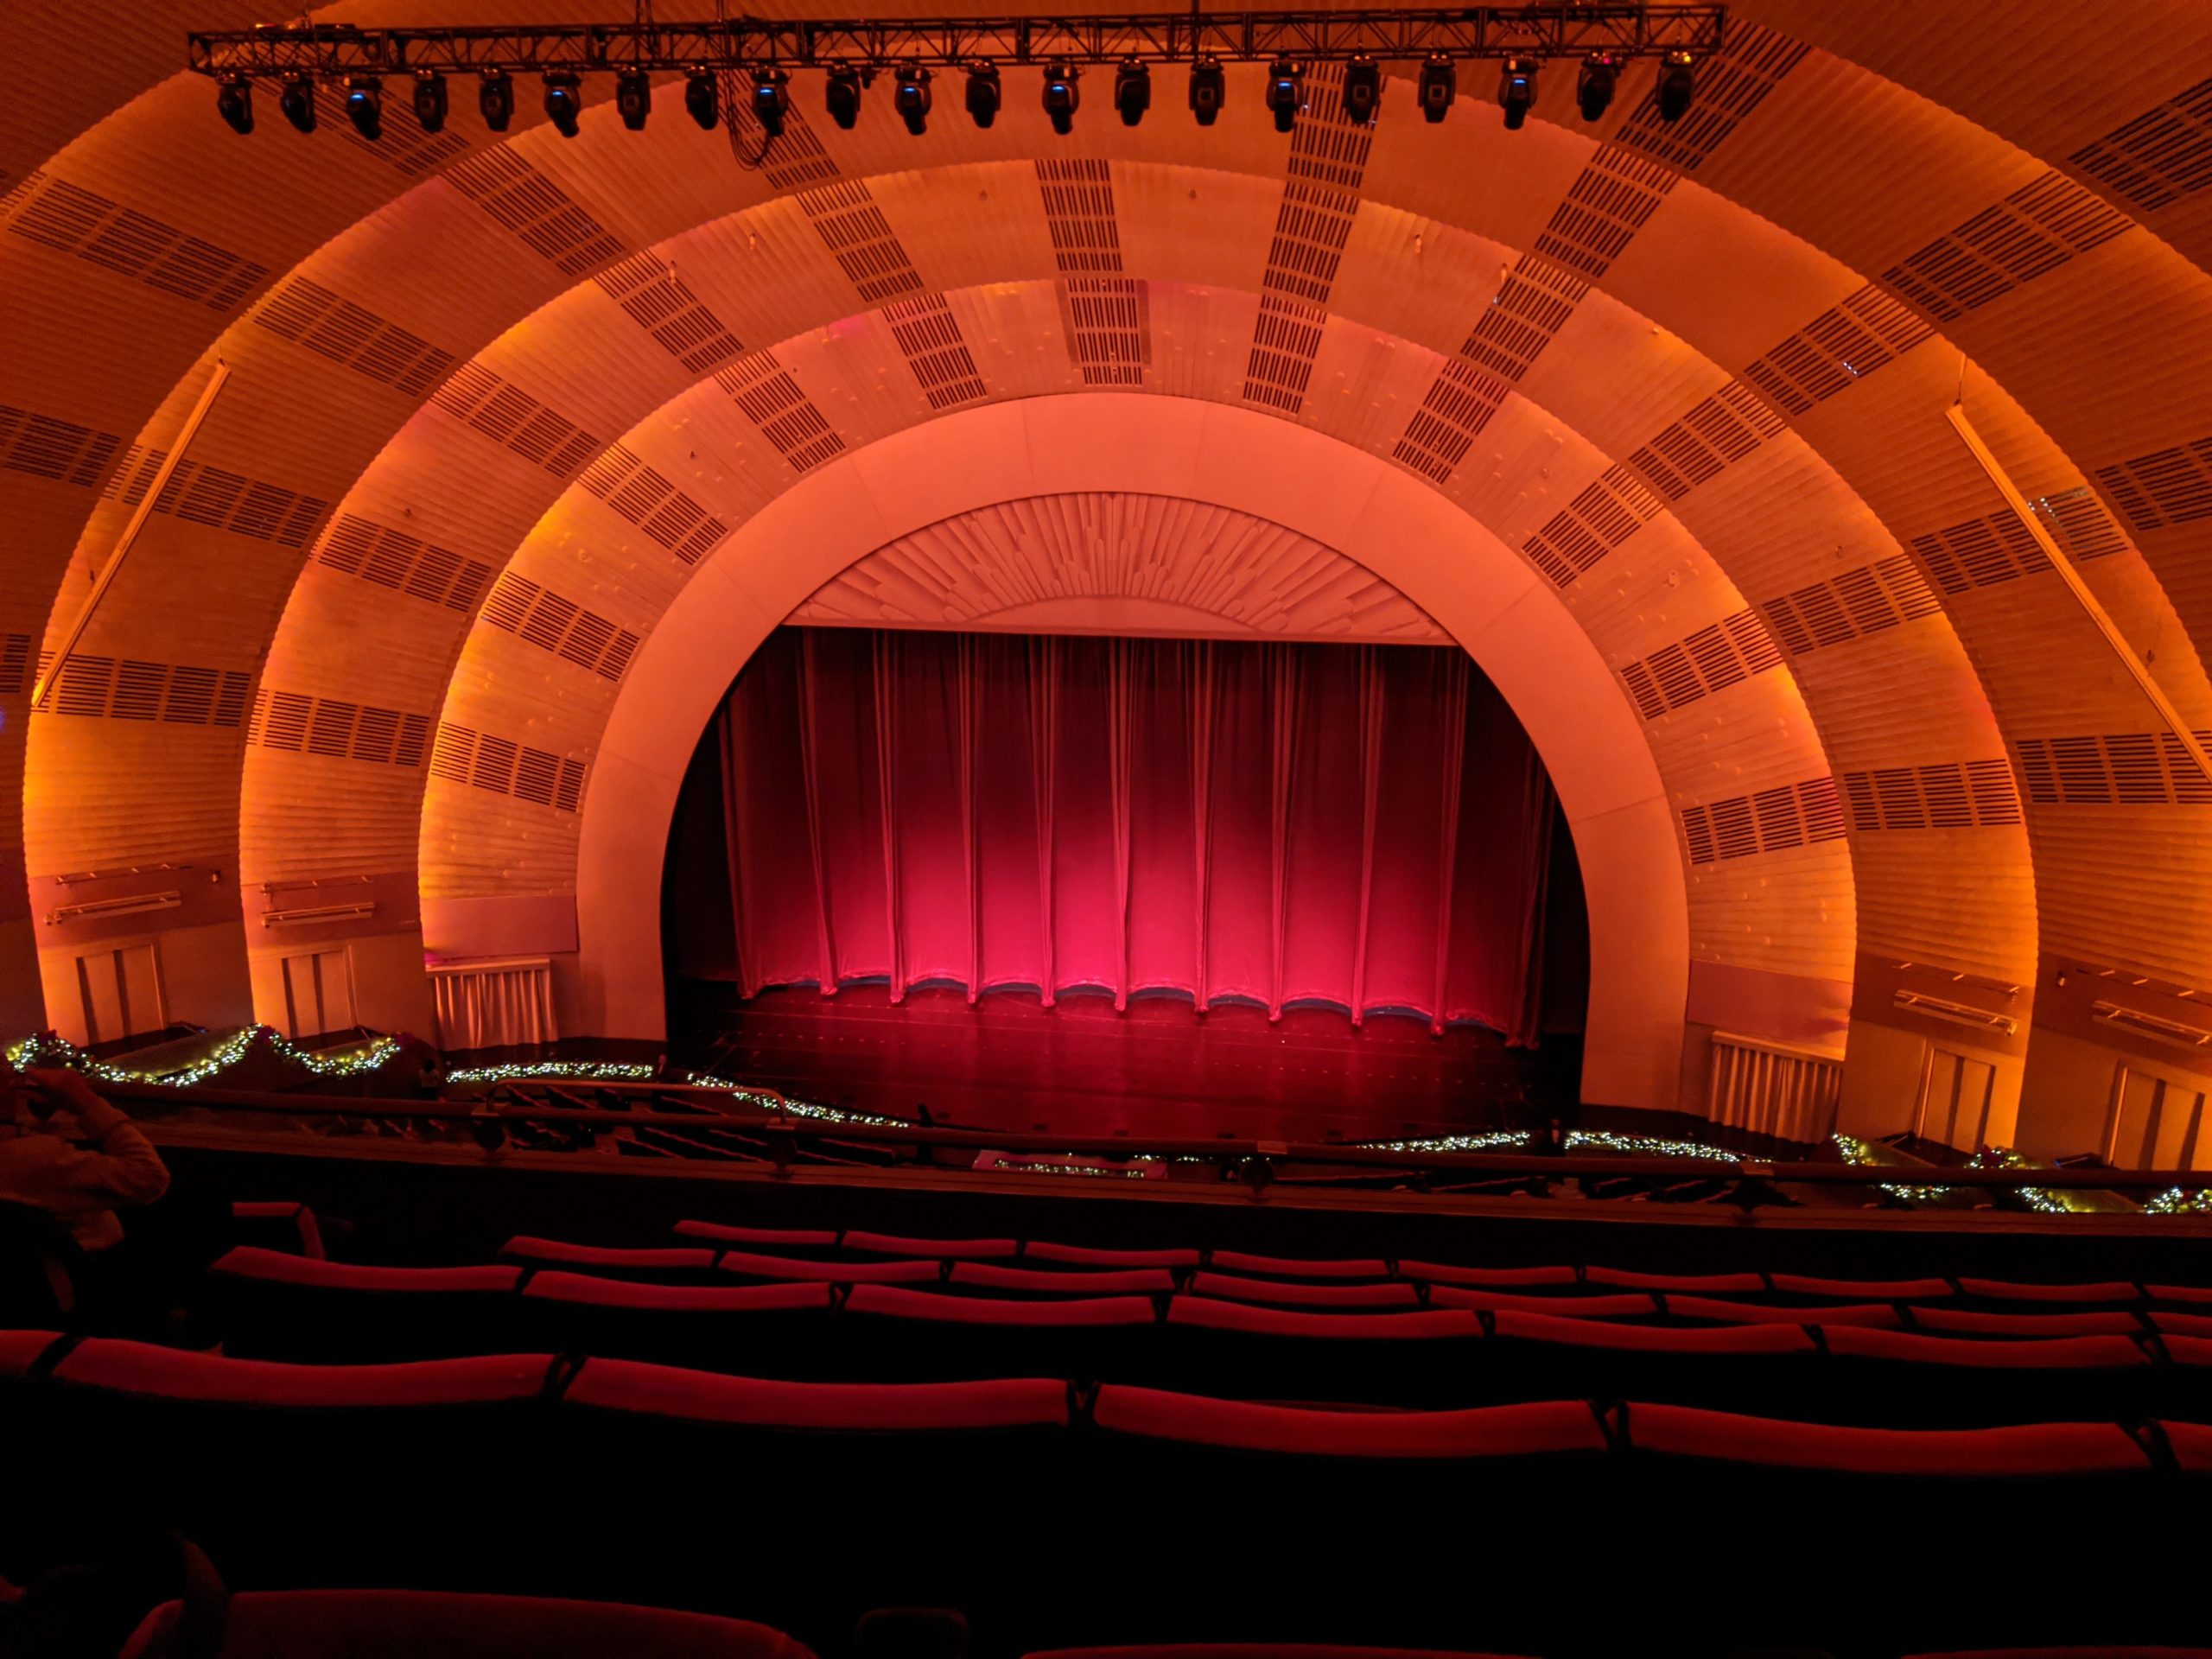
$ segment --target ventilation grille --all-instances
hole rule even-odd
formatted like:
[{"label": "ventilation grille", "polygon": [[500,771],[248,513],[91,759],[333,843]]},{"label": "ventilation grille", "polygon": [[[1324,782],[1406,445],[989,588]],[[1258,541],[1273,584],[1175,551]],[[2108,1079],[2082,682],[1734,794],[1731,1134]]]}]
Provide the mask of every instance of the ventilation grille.
[{"label": "ventilation grille", "polygon": [[331,124],[342,138],[365,153],[389,164],[406,178],[416,178],[458,156],[466,155],[471,146],[458,130],[449,130],[435,135],[423,131],[414,115],[410,103],[394,99],[385,104],[380,137],[372,142],[353,130],[350,122],[335,122]]},{"label": "ventilation grille", "polygon": [[1462,358],[1517,384],[1587,294],[1589,285],[1566,269],[1536,255],[1524,255],[1518,259],[1459,350]]},{"label": "ventilation grille", "polygon": [[1736,684],[1782,663],[1782,655],[1755,613],[1748,609],[1736,613],[1639,660],[1623,665],[1619,671],[1644,719],[1649,721]]},{"label": "ventilation grille", "polygon": [[872,303],[919,291],[925,284],[863,181],[841,181],[821,188],[801,191],[795,198],[861,299]]},{"label": "ventilation grille", "polygon": [[1973,588],[1997,585],[2051,569],[2049,559],[2031,532],[2011,511],[2005,511],[1911,538],[1910,546],[1924,563],[1944,593],[1956,594]]},{"label": "ventilation grille", "polygon": [[[225,728],[238,728],[245,714],[253,677],[249,671],[73,654],[65,661],[40,713]],[[39,654],[36,674],[44,677],[52,669],[51,652]],[[15,658],[11,636],[7,659]],[[16,661],[16,677],[22,678],[21,663]]]},{"label": "ventilation grille", "polygon": [[1038,161],[1035,165],[1057,267],[1065,275],[1109,275],[1121,273],[1122,267],[1109,166],[1104,160]]},{"label": "ventilation grille", "polygon": [[[288,547],[306,548],[329,508],[328,502],[186,459],[179,464],[155,501],[153,512]],[[134,507],[143,499],[168,453],[133,445],[102,488],[102,499],[119,500],[124,507]]]},{"label": "ventilation grille", "polygon": [[1955,829],[2019,824],[2023,815],[2009,767],[2002,759],[1845,772],[1840,778],[1853,832]]},{"label": "ventilation grille", "polygon": [[730,528],[620,444],[611,447],[586,469],[579,481],[585,489],[685,564],[694,564],[729,534]]},{"label": "ventilation grille", "polygon": [[1354,193],[1293,180],[1287,181],[1262,280],[1262,292],[1285,296],[1319,306],[1325,306],[1358,208],[1358,196]]},{"label": "ventilation grille", "polygon": [[600,447],[599,441],[479,362],[473,359],[456,371],[432,397],[432,404],[527,461],[564,480],[571,477]]},{"label": "ventilation grille", "polygon": [[844,452],[845,443],[770,351],[763,350],[715,374],[715,382],[796,471],[804,473]]},{"label": "ventilation grille", "polygon": [[1508,383],[1463,362],[1446,361],[1393,451],[1394,459],[1440,484],[1446,483],[1511,390]]},{"label": "ventilation grille", "polygon": [[1678,500],[1782,431],[1783,423],[1740,382],[1731,382],[1628,458],[1670,501]]},{"label": "ventilation grille", "polygon": [[1968,220],[1882,275],[1881,282],[1941,321],[1951,321],[2037,278],[2131,228],[2131,221],[2088,190],[2052,170]]},{"label": "ventilation grille", "polygon": [[1938,613],[1942,605],[1910,558],[1898,554],[1766,601],[1763,607],[1774,635],[1792,656],[1802,656]]},{"label": "ventilation grille", "polygon": [[1682,810],[1680,817],[1692,865],[1702,865],[1841,839],[1845,834],[1843,814],[1834,779],[1826,776]]},{"label": "ventilation grille", "polygon": [[1360,188],[1372,141],[1372,128],[1351,122],[1343,111],[1343,68],[1336,64],[1309,64],[1303,80],[1303,103],[1290,139],[1286,168],[1287,178],[1355,193]]},{"label": "ventilation grille", "polygon": [[1094,386],[1133,386],[1143,384],[1150,359],[1149,285],[1141,281],[1119,277],[1068,277],[1057,285],[1059,308],[1070,356],[1079,370],[1084,385]]},{"label": "ventilation grille", "polygon": [[883,314],[931,410],[941,410],[958,406],[988,396],[954,315],[942,296],[932,296],[887,307]]},{"label": "ventilation grille", "polygon": [[19,633],[0,634],[0,696],[19,696],[26,694],[31,688],[31,640],[29,635]]},{"label": "ventilation grille", "polygon": [[431,726],[430,717],[337,699],[263,690],[256,692],[247,733],[248,745],[271,750],[410,768],[422,766]]},{"label": "ventilation grille", "polygon": [[640,642],[639,635],[511,571],[501,575],[482,611],[481,620],[610,681],[620,681]]},{"label": "ventilation grille", "polygon": [[1849,296],[1744,369],[1744,378],[1789,414],[1802,414],[1929,339],[1934,328],[1898,301],[1869,285]]},{"label": "ventilation grille", "polygon": [[623,244],[563,190],[505,144],[480,152],[450,168],[442,176],[490,216],[566,276],[575,277],[624,253]]},{"label": "ventilation grille", "polygon": [[1675,124],[1661,122],[1651,100],[1643,101],[1623,124],[1615,141],[1689,174],[1697,168],[1802,58],[1808,48],[1785,35],[1731,16],[1722,51],[1698,68],[1695,100],[1691,110]]},{"label": "ventilation grille", "polygon": [[1324,310],[1270,294],[1262,294],[1243,394],[1245,400],[1295,416],[1302,408],[1319,347],[1325,316]]},{"label": "ventilation grille", "polygon": [[[2018,739],[2015,745],[2029,801],[2039,804],[2140,804],[2212,805],[2212,783],[2197,768],[2179,740],[2170,732]],[[2199,745],[2212,746],[2212,732],[2195,733]]]},{"label": "ventilation grille", "polygon": [[2087,485],[2032,499],[2029,504],[2031,512],[2044,521],[2046,529],[2072,560],[2083,563],[2127,550],[2127,543]]},{"label": "ventilation grille", "polygon": [[88,488],[99,483],[123,442],[120,437],[53,417],[0,405],[0,468]]},{"label": "ventilation grille", "polygon": [[700,302],[672,270],[652,254],[635,254],[595,276],[594,283],[666,352],[695,376],[739,356],[741,347],[706,305]]},{"label": "ventilation grille", "polygon": [[1524,542],[1523,553],[1560,588],[1569,586],[1662,510],[1656,497],[1622,467],[1617,464],[1577,496],[1568,506]]},{"label": "ventilation grille", "polygon": [[429,772],[434,778],[572,813],[579,810],[586,768],[582,760],[563,757],[449,722],[440,723],[433,749]]},{"label": "ventilation grille", "polygon": [[1535,251],[1591,278],[1601,277],[1669,193],[1679,175],[1667,168],[1614,144],[1603,145],[1578,177],[1535,243]]},{"label": "ventilation grille", "polygon": [[2212,80],[2203,81],[2076,151],[2069,159],[2071,165],[2096,180],[2138,209],[2157,210],[2212,184]]},{"label": "ventilation grille", "polygon": [[268,268],[192,236],[110,199],[35,171],[9,194],[17,210],[9,229],[14,234],[128,277],[179,298],[227,313],[270,275]]},{"label": "ventilation grille", "polygon": [[450,371],[455,357],[306,278],[296,277],[276,291],[253,316],[257,325],[409,397],[418,397]]},{"label": "ventilation grille", "polygon": [[483,594],[493,572],[490,565],[424,543],[413,537],[353,515],[341,513],[326,531],[315,556],[318,564],[453,611],[467,613]]},{"label": "ventilation grille", "polygon": [[2196,522],[2212,517],[2212,436],[2101,467],[2094,474],[2097,483],[2136,530],[2146,530]]}]

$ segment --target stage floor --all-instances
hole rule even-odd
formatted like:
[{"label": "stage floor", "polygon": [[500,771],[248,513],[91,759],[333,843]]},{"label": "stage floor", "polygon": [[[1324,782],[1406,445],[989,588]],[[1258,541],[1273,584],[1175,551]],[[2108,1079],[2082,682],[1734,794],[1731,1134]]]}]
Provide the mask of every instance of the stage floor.
[{"label": "stage floor", "polygon": [[1573,1042],[1535,1054],[1507,1048],[1496,1033],[1458,1027],[1436,1038],[1420,1019],[1373,1015],[1360,1030],[1333,1008],[1291,1008],[1274,1025],[1259,1007],[1220,1005],[1201,1016],[1182,998],[1141,997],[1119,1014],[1105,995],[1065,994],[1052,1010],[1025,991],[988,993],[973,1007],[957,988],[914,988],[896,1006],[883,985],[849,986],[829,998],[810,988],[772,990],[742,1001],[729,987],[690,983],[676,1012],[679,1059],[810,1099],[912,1119],[924,1104],[937,1122],[1016,1131],[1347,1140],[1531,1124],[1570,1101],[1580,1056]]}]

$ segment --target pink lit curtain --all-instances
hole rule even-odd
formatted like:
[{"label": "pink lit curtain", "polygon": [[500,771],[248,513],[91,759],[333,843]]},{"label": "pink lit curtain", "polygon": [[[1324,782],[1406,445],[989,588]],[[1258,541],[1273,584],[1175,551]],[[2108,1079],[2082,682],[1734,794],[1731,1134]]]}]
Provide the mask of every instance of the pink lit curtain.
[{"label": "pink lit curtain", "polygon": [[[730,937],[714,949],[692,923],[673,927],[682,972],[736,979],[745,995],[772,985],[887,980],[894,1000],[919,982],[1035,988],[1047,1001],[1071,987],[1103,988],[1120,1003],[1145,990],[1248,999],[1276,1012],[1295,1001],[1417,1011],[1436,1023],[1471,1020],[1530,1045],[1540,1030],[1547,880],[1556,807],[1544,772],[1511,711],[1461,652],[1446,649],[1039,638],[785,628],[763,645],[728,699],[709,755],[719,774]],[[671,921],[689,906],[676,884],[709,879],[695,855],[673,866]]]}]

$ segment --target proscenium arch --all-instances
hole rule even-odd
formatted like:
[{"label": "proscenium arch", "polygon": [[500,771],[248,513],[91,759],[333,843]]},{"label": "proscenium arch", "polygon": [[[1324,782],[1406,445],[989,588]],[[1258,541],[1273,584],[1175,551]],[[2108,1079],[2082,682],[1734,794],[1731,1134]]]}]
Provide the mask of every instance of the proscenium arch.
[{"label": "proscenium arch", "polygon": [[575,1007],[588,1024],[615,1036],[652,1038],[664,1033],[659,900],[664,855],[682,777],[715,708],[761,639],[809,595],[880,546],[962,512],[1039,495],[1096,491],[1156,494],[1222,506],[1282,524],[1344,555],[1416,604],[1465,648],[1510,703],[1547,766],[1574,838],[1588,901],[1592,965],[1582,1097],[1592,1103],[1670,1108],[1677,1099],[1689,964],[1687,898],[1673,817],[1637,712],[1558,594],[1516,554],[1452,505],[1376,456],[1256,412],[1191,400],[1099,392],[1024,399],[947,415],[850,453],[787,489],[706,558],[639,652],[610,714],[585,792],[577,863]]}]

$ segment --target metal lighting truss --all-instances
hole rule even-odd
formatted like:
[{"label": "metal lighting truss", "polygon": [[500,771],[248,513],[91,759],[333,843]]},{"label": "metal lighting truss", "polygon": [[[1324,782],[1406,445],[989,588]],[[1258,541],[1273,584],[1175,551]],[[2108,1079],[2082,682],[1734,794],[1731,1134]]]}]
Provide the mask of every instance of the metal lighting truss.
[{"label": "metal lighting truss", "polygon": [[1141,13],[1116,16],[789,21],[742,17],[721,21],[493,27],[366,29],[344,24],[276,26],[188,35],[189,68],[199,74],[331,78],[423,71],[595,72],[826,67],[967,66],[976,62],[1103,64],[1196,60],[1421,60],[1438,54],[1454,59],[1572,59],[1599,52],[1619,58],[1654,58],[1681,52],[1703,60],[1720,49],[1727,13],[1724,5],[1555,4],[1527,6],[1313,11]]}]

